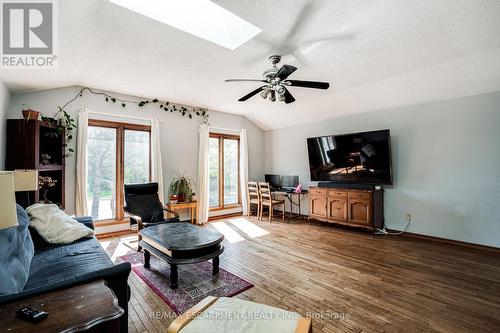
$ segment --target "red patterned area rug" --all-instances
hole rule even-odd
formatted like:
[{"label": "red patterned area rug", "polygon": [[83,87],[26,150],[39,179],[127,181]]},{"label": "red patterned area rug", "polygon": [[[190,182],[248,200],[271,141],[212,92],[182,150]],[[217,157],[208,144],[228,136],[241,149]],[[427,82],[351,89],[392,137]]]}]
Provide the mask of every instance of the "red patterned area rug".
[{"label": "red patterned area rug", "polygon": [[195,264],[183,265],[178,265],[178,288],[174,290],[169,288],[170,282],[170,268],[168,264],[151,255],[150,269],[145,269],[143,265],[143,257],[141,253],[135,253],[119,257],[124,261],[132,263],[132,270],[177,314],[181,314],[209,295],[219,297],[230,297],[238,294],[254,286],[247,281],[221,268],[219,270],[218,276],[212,276],[212,264],[206,261]]}]

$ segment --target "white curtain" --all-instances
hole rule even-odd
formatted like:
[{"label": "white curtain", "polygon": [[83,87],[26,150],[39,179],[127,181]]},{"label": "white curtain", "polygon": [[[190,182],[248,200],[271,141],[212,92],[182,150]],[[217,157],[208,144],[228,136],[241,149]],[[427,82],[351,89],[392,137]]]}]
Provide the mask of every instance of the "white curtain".
[{"label": "white curtain", "polygon": [[158,193],[161,203],[165,204],[164,195],[164,188],[162,170],[162,163],[160,137],[160,125],[158,119],[154,118],[155,119],[151,119],[151,182],[158,182]]},{"label": "white curtain", "polygon": [[85,107],[79,111],[78,115],[76,157],[76,195],[75,210],[76,216],[84,216],[88,215],[87,208],[87,140],[89,111],[89,110]]},{"label": "white curtain", "polygon": [[248,171],[248,147],[247,134],[246,129],[242,129],[240,133],[240,181],[241,196],[243,209],[243,215],[248,215],[247,199],[247,186],[249,178]]},{"label": "white curtain", "polygon": [[202,124],[199,128],[199,148],[198,171],[198,177],[197,182],[198,188],[197,197],[198,205],[198,209],[197,224],[203,224],[208,221],[209,209],[209,124]]}]

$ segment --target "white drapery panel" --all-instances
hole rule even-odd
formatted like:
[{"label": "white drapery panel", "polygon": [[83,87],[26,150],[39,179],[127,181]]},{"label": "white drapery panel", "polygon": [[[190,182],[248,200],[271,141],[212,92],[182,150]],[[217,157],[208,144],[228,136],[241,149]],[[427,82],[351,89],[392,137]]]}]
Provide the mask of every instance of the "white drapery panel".
[{"label": "white drapery panel", "polygon": [[198,208],[197,224],[203,224],[208,221],[209,213],[209,124],[201,124],[199,128],[199,148],[198,171],[198,178],[197,180],[198,190],[197,194]]},{"label": "white drapery panel", "polygon": [[161,204],[165,204],[164,195],[164,189],[162,169],[162,165],[160,133],[160,124],[157,118],[153,118],[155,119],[151,119],[151,136],[150,140],[151,144],[151,182],[158,182],[158,193]]},{"label": "white drapery panel", "polygon": [[249,178],[248,171],[248,145],[247,134],[246,129],[242,129],[240,133],[240,171],[239,169],[240,175],[240,188],[242,204],[243,211],[243,215],[248,215],[247,194],[247,187]]},{"label": "white drapery panel", "polygon": [[87,140],[89,111],[89,110],[85,107],[79,111],[78,115],[76,157],[76,177],[75,212],[76,216],[84,216],[88,215],[87,208]]}]

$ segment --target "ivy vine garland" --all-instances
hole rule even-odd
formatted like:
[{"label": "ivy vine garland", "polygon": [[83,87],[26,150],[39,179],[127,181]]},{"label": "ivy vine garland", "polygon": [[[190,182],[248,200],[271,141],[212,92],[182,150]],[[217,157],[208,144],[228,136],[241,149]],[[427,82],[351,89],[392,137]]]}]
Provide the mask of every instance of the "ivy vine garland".
[{"label": "ivy vine garland", "polygon": [[76,128],[76,124],[75,119],[70,116],[64,109],[78,98],[83,96],[83,93],[87,91],[92,94],[104,96],[106,102],[115,103],[120,103],[124,109],[128,104],[135,104],[141,107],[143,107],[149,104],[154,104],[159,106],[159,108],[166,112],[177,112],[183,116],[188,116],[189,119],[193,119],[194,115],[202,118],[205,123],[208,118],[208,110],[201,108],[188,108],[171,103],[167,101],[161,101],[157,98],[150,100],[135,101],[131,100],[126,100],[115,97],[107,93],[94,91],[88,87],[84,87],[71,99],[62,106],[63,107],[58,106],[58,110],[53,117],[49,117],[42,115],[41,119],[54,125],[56,129],[53,133],[48,133],[48,135],[58,137],[65,128],[66,139],[63,145],[66,151],[65,156],[68,157],[75,151],[73,149],[68,147],[68,143],[73,137],[72,130]]},{"label": "ivy vine garland", "polygon": [[79,97],[82,97],[84,92],[87,91],[91,93],[91,94],[104,96],[106,102],[115,103],[119,103],[124,109],[129,104],[137,104],[140,108],[150,104],[154,104],[164,111],[173,113],[177,112],[183,116],[187,116],[189,119],[193,119],[193,115],[194,116],[202,117],[205,121],[208,117],[208,113],[207,109],[194,107],[188,108],[171,103],[167,101],[162,101],[156,98],[149,100],[143,100],[137,101],[120,99],[107,93],[101,92],[97,92],[87,87],[80,89],[77,95],[65,104],[62,108],[63,109],[74,101]]}]

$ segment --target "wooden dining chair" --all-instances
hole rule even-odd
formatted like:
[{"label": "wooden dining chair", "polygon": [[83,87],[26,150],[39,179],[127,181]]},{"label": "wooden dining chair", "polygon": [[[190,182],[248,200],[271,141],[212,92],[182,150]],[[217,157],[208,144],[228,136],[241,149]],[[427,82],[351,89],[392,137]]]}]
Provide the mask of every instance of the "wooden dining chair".
[{"label": "wooden dining chair", "polygon": [[257,182],[253,181],[249,181],[247,184],[247,214],[250,218],[251,214],[251,207],[252,203],[257,205],[256,215],[259,216],[260,208],[261,204],[261,200],[260,196]]},{"label": "wooden dining chair", "polygon": [[282,220],[285,220],[285,199],[273,199],[269,183],[267,182],[259,182],[258,185],[261,202],[259,216],[259,220],[262,220],[263,211],[263,207],[266,206],[269,208],[269,223],[272,220],[274,207],[277,206],[282,205]]}]

